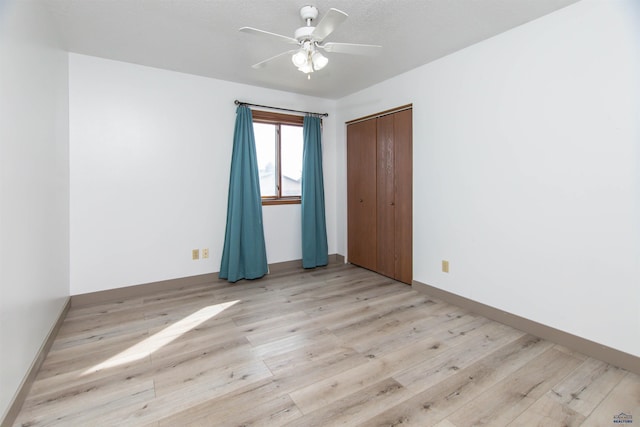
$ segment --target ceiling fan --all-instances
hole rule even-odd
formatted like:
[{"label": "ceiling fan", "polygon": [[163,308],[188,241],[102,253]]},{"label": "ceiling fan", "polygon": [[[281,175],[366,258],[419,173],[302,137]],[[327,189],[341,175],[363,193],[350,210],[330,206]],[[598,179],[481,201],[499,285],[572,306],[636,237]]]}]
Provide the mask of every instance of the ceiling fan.
[{"label": "ceiling fan", "polygon": [[255,64],[251,67],[257,69],[265,67],[269,62],[286,55],[292,55],[291,59],[296,68],[310,77],[310,73],[323,69],[327,64],[329,59],[321,53],[321,50],[331,53],[338,53],[362,55],[375,55],[381,47],[377,45],[325,42],[324,41],[349,15],[334,8],[329,9],[315,27],[311,24],[318,18],[318,9],[313,6],[305,6],[300,9],[300,15],[306,25],[295,30],[294,37],[286,36],[250,27],[241,27],[239,31],[275,40],[297,45],[294,49],[289,50]]}]

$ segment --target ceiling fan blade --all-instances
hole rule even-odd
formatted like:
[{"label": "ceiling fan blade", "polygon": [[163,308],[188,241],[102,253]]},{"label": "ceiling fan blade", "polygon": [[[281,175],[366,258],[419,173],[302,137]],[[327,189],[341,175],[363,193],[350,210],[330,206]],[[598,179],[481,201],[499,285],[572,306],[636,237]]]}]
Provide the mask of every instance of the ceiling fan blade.
[{"label": "ceiling fan blade", "polygon": [[290,43],[296,44],[300,43],[294,38],[290,37],[270,32],[250,27],[243,27],[238,30],[245,33],[253,34],[267,38],[276,39]]},{"label": "ceiling fan blade", "polygon": [[317,45],[325,50],[325,51],[335,53],[355,54],[358,55],[375,55],[380,52],[382,46],[376,45],[357,44],[347,43],[333,43],[329,42],[322,45]]},{"label": "ceiling fan blade", "polygon": [[286,51],[262,61],[251,66],[255,69],[260,69],[265,67],[269,62],[278,58],[285,55],[292,54],[297,51],[295,48],[294,50]]},{"label": "ceiling fan blade", "polygon": [[323,40],[330,34],[343,22],[347,19],[348,15],[344,12],[341,11],[334,8],[330,8],[325,14],[316,27],[312,34],[313,38],[319,41]]}]

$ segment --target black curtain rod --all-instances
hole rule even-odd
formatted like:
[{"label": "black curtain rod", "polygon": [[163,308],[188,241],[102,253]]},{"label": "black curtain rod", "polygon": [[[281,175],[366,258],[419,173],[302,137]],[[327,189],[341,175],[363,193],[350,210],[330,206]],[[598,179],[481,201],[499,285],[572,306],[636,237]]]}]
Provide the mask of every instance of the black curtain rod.
[{"label": "black curtain rod", "polygon": [[268,106],[255,104],[244,102],[238,101],[240,100],[236,100],[234,101],[235,105],[242,105],[258,107],[263,108],[274,109],[276,110],[292,112],[309,114],[316,115],[322,117],[328,117],[328,113],[317,113],[305,111],[289,109],[277,107]]}]

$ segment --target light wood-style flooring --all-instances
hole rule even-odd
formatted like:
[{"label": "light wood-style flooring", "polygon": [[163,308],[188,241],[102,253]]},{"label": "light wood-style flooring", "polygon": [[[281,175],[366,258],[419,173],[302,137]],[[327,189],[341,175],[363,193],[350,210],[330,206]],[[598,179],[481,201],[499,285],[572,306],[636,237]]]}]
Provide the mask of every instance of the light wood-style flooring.
[{"label": "light wood-style flooring", "polygon": [[333,426],[415,426],[462,427],[478,425],[505,426],[614,426],[614,418],[622,413],[633,416],[631,427],[640,423],[640,376],[479,316],[412,290],[409,286],[350,265],[333,265],[311,271],[295,270],[276,272],[262,279],[231,284],[219,280],[151,296],[86,307],[71,308],[14,425],[21,426]]}]

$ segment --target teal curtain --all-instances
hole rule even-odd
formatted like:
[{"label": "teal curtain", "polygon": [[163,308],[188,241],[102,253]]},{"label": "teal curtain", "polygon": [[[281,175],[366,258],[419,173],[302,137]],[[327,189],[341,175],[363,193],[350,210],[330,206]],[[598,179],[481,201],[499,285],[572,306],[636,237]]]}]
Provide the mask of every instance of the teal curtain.
[{"label": "teal curtain", "polygon": [[246,106],[241,105],[237,107],[229,188],[225,239],[219,277],[234,282],[243,279],[255,279],[264,276],[268,271],[263,225],[261,197],[259,185],[259,177],[251,110]]},{"label": "teal curtain", "polygon": [[319,117],[305,116],[303,123],[303,157],[301,203],[302,219],[302,256],[304,268],[314,268],[318,266],[328,265],[328,251],[326,226],[324,192],[322,158],[321,129],[321,121]]}]

